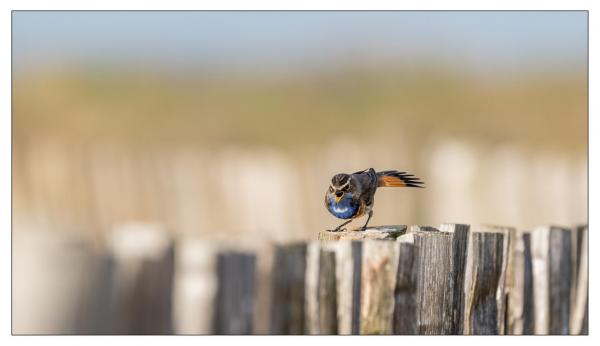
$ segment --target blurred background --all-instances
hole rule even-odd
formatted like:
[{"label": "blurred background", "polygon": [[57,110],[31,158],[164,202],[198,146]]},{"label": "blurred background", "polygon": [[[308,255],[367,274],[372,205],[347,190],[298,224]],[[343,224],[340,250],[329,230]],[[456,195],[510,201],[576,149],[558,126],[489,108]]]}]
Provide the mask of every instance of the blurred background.
[{"label": "blurred background", "polygon": [[[67,323],[31,311],[53,311],[64,303],[36,291],[32,278],[51,274],[38,263],[60,262],[53,269],[89,286],[88,252],[108,252],[112,262],[139,249],[162,248],[171,240],[208,248],[217,244],[246,247],[265,247],[276,242],[315,239],[317,232],[340,223],[324,209],[323,198],[333,174],[368,169],[409,171],[426,182],[427,189],[381,189],[377,194],[372,225],[399,224],[438,225],[443,222],[500,224],[526,230],[541,224],[573,225],[587,223],[587,12],[558,12],[136,12],[12,12],[13,184],[13,332],[96,331],[102,305],[73,308]],[[204,322],[182,317],[191,302],[179,299],[177,282],[174,289],[175,322],[167,332],[199,332]],[[176,251],[175,261],[196,260],[210,251]],[[72,327],[83,309],[98,319]],[[144,237],[126,237],[124,230],[143,228]],[[192,285],[181,290],[200,297],[202,289]],[[63,292],[67,280],[47,287]],[[63,250],[82,247],[90,250],[75,254]]]}]

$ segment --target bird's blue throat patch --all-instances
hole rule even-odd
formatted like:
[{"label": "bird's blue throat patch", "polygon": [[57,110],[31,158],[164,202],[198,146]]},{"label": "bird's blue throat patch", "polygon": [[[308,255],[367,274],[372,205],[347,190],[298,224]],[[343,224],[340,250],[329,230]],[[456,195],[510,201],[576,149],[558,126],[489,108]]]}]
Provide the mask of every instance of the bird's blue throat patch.
[{"label": "bird's blue throat patch", "polygon": [[352,203],[352,193],[347,193],[337,204],[335,201],[335,199],[332,195],[329,199],[329,203],[328,208],[331,214],[341,219],[348,219],[355,215],[358,209],[358,205]]}]

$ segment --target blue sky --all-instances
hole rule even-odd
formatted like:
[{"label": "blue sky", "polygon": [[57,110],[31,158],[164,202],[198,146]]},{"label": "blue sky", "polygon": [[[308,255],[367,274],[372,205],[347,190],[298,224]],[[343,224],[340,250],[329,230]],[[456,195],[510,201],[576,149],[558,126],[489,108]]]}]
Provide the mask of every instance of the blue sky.
[{"label": "blue sky", "polygon": [[195,65],[219,68],[239,68],[243,69],[270,68],[290,69],[350,62],[391,63],[413,63],[425,60],[489,69],[519,69],[585,66],[587,51],[587,12],[579,12],[297,12],[59,12],[18,12],[13,12],[13,60],[15,68],[61,64],[83,63],[163,66],[172,67]]}]

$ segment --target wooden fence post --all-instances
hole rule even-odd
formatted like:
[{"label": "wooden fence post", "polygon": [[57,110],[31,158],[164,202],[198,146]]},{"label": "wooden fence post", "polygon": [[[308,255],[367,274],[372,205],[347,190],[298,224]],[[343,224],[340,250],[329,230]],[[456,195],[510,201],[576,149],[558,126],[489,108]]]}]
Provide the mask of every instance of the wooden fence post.
[{"label": "wooden fence post", "polygon": [[588,334],[588,249],[588,231],[587,226],[577,227],[576,234],[576,261],[575,271],[576,283],[574,286],[575,292],[574,297],[574,301],[571,312],[570,329],[570,334]]},{"label": "wooden fence post", "polygon": [[361,273],[361,291],[360,334],[392,334],[393,330],[394,308],[395,304],[394,299],[394,294],[396,283],[399,243],[394,241],[370,240],[363,241],[363,255]]},{"label": "wooden fence post", "polygon": [[338,330],[337,307],[336,269],[336,263],[335,252],[323,249],[321,249],[319,259],[318,292],[317,298],[318,302],[319,334],[337,334]]},{"label": "wooden fence post", "polygon": [[328,246],[316,241],[310,243],[307,250],[306,291],[306,323],[309,334],[337,334],[338,330],[337,311],[336,265],[335,256],[335,251],[331,251]]},{"label": "wooden fence post", "polygon": [[115,274],[110,306],[112,327],[112,333],[119,334],[173,334],[172,311],[172,292],[174,272],[174,244],[167,232],[159,226],[150,224],[131,223],[118,226],[111,234],[109,246],[115,261]]},{"label": "wooden fence post", "polygon": [[570,305],[571,275],[572,268],[571,247],[571,230],[562,228],[552,227],[550,231],[550,244],[549,248],[550,268],[550,334],[556,334],[565,335],[569,334]]},{"label": "wooden fence post", "polygon": [[320,243],[314,241],[307,244],[306,262],[305,283],[305,326],[307,334],[314,335],[319,333],[318,306],[318,298],[317,300],[318,290],[319,260],[320,256]]},{"label": "wooden fence post", "polygon": [[445,319],[447,324],[444,329],[450,334],[463,334],[464,324],[464,286],[468,239],[470,231],[470,226],[465,224],[442,224],[439,230],[452,234],[452,251],[450,267],[449,287],[452,300],[448,303],[451,308],[451,319]]},{"label": "wooden fence post", "polygon": [[270,334],[305,334],[305,285],[306,257],[307,251],[305,243],[301,243],[282,246],[276,246],[275,258],[273,266],[272,287],[271,319]]},{"label": "wooden fence post", "polygon": [[531,233],[526,231],[523,235],[524,252],[523,269],[524,282],[523,293],[523,335],[531,335],[535,333],[535,317],[533,277],[533,262],[531,242]]},{"label": "wooden fence post", "polygon": [[337,334],[344,335],[355,334],[359,334],[360,292],[361,261],[362,241],[338,240],[340,241],[321,241],[320,248],[335,253],[335,302],[337,306]]},{"label": "wooden fence post", "polygon": [[190,334],[195,335],[212,333],[212,314],[201,312],[212,311],[217,290],[216,259],[217,248],[213,243],[201,238],[186,236],[176,240],[176,257],[175,262],[176,268],[174,280],[174,313],[174,333],[179,334]]},{"label": "wooden fence post", "polygon": [[450,285],[453,235],[448,232],[442,232],[432,227],[412,226],[410,233],[414,240],[418,255],[417,262],[418,281],[417,282],[419,334],[436,335],[451,333],[452,309],[451,302],[453,295]]},{"label": "wooden fence post", "polygon": [[532,233],[533,277],[535,320],[535,334],[569,334],[569,329],[571,276],[572,265],[571,260],[571,237],[570,230],[556,227],[538,227]]},{"label": "wooden fence post", "polygon": [[533,282],[534,300],[534,333],[540,335],[545,335],[549,333],[549,277],[549,263],[548,259],[549,247],[549,228],[538,228],[533,231],[531,239],[532,255]]},{"label": "wooden fence post", "polygon": [[217,266],[216,270],[218,279],[218,287],[215,302],[214,312],[213,329],[215,334],[252,334],[253,330],[253,322],[255,298],[255,291],[256,259],[254,255],[236,252],[224,252],[217,255]]},{"label": "wooden fence post", "polygon": [[352,307],[351,330],[351,334],[356,335],[360,334],[360,320],[361,298],[361,282],[363,243],[359,241],[352,241],[352,259],[353,265],[352,272],[353,270],[352,283]]},{"label": "wooden fence post", "polygon": [[531,246],[531,236],[529,232],[521,231],[515,231],[509,247],[509,258],[507,272],[507,282],[506,286],[507,300],[506,333],[513,335],[526,335],[533,334],[533,290]]},{"label": "wooden fence post", "polygon": [[396,276],[396,283],[394,293],[395,303],[394,310],[393,333],[403,335],[414,335],[419,334],[418,313],[418,305],[417,288],[418,284],[417,261],[418,256],[416,247],[410,242],[399,240],[399,253],[398,268]]},{"label": "wooden fence post", "polygon": [[503,334],[505,319],[505,305],[504,284],[507,261],[509,229],[497,227],[486,227],[471,232],[468,245],[464,289],[465,293],[464,334]]},{"label": "wooden fence post", "polygon": [[21,334],[111,334],[109,308],[110,290],[114,273],[114,263],[105,253],[93,248],[87,239],[67,233],[59,232],[21,230],[13,233],[12,256],[12,315],[12,333],[16,335]]},{"label": "wooden fence post", "polygon": [[[363,255],[365,241],[393,240],[406,230],[406,226],[380,226],[361,233],[357,231],[347,232],[321,232],[320,242],[311,244],[308,251],[306,288],[307,292],[306,306],[308,331],[312,334],[322,334],[331,329],[334,321],[329,312],[335,306],[337,312],[335,322],[337,326],[333,333],[342,334],[360,334],[362,329],[364,280],[362,280],[364,264]],[[333,253],[335,262],[333,273],[335,280],[335,296],[325,293],[324,288],[328,286],[327,293],[334,287],[330,281],[331,274],[327,263],[331,260],[324,260],[322,256],[329,256],[328,252]],[[323,234],[333,234],[336,236],[323,236]],[[318,263],[323,264],[319,268]]]},{"label": "wooden fence post", "polygon": [[370,227],[363,231],[352,230],[339,232],[324,231],[320,231],[318,235],[318,240],[326,241],[349,240],[376,240],[374,239],[383,240],[394,240],[407,232],[407,226],[403,225],[390,225],[388,226],[378,226]]},{"label": "wooden fence post", "polygon": [[336,294],[338,334],[343,335],[347,335],[352,334],[352,323],[354,306],[355,304],[353,291],[355,279],[357,276],[360,283],[360,272],[354,270],[355,265],[353,255],[353,242],[346,240],[333,242],[323,242],[322,246],[328,250],[335,252],[335,260],[336,266],[335,270],[336,288]]}]

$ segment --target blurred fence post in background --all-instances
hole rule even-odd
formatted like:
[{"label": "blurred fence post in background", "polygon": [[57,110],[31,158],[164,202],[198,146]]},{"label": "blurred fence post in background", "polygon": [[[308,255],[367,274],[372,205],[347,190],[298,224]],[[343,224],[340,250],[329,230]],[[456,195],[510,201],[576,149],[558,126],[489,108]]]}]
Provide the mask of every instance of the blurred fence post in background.
[{"label": "blurred fence post in background", "polygon": [[12,334],[97,334],[110,333],[109,296],[114,271],[114,267],[108,256],[92,247],[90,243],[76,235],[41,231],[13,234],[12,302]]},{"label": "blurred fence post in background", "polygon": [[253,334],[254,320],[256,285],[256,257],[252,254],[243,253],[232,251],[228,251],[217,254],[216,270],[218,279],[218,283],[214,306],[213,334]]},{"label": "blurred fence post in background", "polygon": [[335,252],[326,245],[320,242],[314,241],[309,244],[307,251],[306,284],[306,324],[308,328],[308,334],[318,335],[319,334],[338,334],[337,303],[336,263]]},{"label": "blurred fence post in background", "polygon": [[109,246],[115,261],[115,269],[114,280],[111,295],[111,333],[118,334],[173,334],[172,307],[173,284],[175,265],[173,240],[163,228],[157,225],[133,223],[119,226],[114,229],[109,242]]},{"label": "blurred fence post in background", "polygon": [[356,278],[360,282],[360,278],[355,277],[355,265],[353,249],[353,243],[350,241],[340,241],[336,242],[329,242],[329,248],[335,252],[335,257],[336,265],[335,272],[337,295],[336,304],[337,302],[337,315],[338,329],[337,333],[341,335],[349,335],[353,333],[352,329],[355,292],[354,291],[354,283]]},{"label": "blurred fence post in background", "polygon": [[588,230],[587,226],[580,226],[576,228],[575,245],[575,268],[574,273],[575,281],[573,286],[573,302],[571,310],[570,333],[574,335],[588,333],[588,295],[589,255]]},{"label": "blurred fence post in background", "polygon": [[275,253],[275,259],[273,263],[272,276],[270,331],[271,334],[305,334],[306,330],[305,325],[305,297],[306,257],[307,255],[306,244],[300,243],[284,246],[277,246]]},{"label": "blurred fence post in background", "polygon": [[176,241],[176,268],[174,281],[173,314],[175,334],[212,334],[213,316],[212,312],[217,288],[216,257],[217,247],[204,239],[191,236],[184,236]]}]

